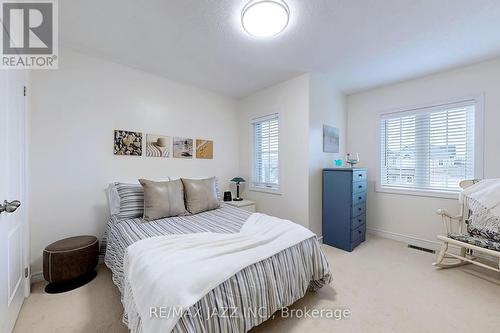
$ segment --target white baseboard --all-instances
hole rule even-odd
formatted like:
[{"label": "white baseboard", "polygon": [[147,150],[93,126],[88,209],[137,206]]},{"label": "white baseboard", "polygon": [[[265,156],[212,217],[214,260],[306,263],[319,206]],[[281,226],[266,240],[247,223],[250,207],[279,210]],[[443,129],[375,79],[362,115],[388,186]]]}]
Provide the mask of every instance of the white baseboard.
[{"label": "white baseboard", "polygon": [[[438,241],[427,240],[411,236],[401,234],[378,229],[374,228],[367,228],[367,232],[373,235],[402,242],[403,243],[413,245],[420,247],[437,251],[440,249],[442,243]],[[474,256],[495,262],[498,261],[498,258],[479,252],[475,252]],[[458,247],[451,245],[449,249],[453,248],[458,252]]]},{"label": "white baseboard", "polygon": [[38,282],[44,281],[43,273],[44,272],[40,271],[31,274],[31,279],[30,279],[32,284]]},{"label": "white baseboard", "polygon": [[373,235],[402,242],[408,244],[428,249],[435,250],[439,250],[441,243],[437,241],[433,241],[419,238],[417,237],[405,235],[374,228],[367,228],[367,232]]}]

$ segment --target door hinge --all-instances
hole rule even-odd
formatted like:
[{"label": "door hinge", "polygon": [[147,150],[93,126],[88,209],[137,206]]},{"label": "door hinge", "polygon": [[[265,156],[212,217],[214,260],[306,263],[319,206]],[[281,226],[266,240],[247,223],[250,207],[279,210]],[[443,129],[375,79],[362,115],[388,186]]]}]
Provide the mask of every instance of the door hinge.
[{"label": "door hinge", "polygon": [[27,266],[24,271],[25,278],[28,278],[29,273],[29,269]]}]

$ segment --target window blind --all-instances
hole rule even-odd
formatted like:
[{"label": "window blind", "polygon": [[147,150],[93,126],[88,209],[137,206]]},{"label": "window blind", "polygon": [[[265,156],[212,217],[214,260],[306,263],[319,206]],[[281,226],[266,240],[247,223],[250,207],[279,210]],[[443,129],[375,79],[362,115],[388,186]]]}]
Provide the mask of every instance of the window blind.
[{"label": "window blind", "polygon": [[380,183],[382,187],[400,188],[445,191],[455,192],[460,190],[459,185],[460,180],[474,178],[474,153],[475,101],[467,101],[458,103],[449,104],[390,114],[382,116],[380,125],[381,141],[381,176]]},{"label": "window blind", "polygon": [[253,134],[253,167],[252,186],[257,187],[271,189],[278,189],[279,185],[279,121],[278,114],[275,114],[252,120]]}]

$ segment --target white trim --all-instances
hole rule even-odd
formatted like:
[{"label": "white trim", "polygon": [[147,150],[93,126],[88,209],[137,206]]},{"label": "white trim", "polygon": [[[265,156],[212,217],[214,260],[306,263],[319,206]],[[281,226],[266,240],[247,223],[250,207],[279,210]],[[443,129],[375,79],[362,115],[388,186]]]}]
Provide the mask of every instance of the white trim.
[{"label": "white trim", "polygon": [[475,124],[474,153],[475,157],[474,164],[474,178],[479,179],[484,178],[484,142],[485,138],[484,131],[485,119],[484,104],[485,106],[484,97],[484,93],[477,95],[475,99],[476,103],[475,112]]},{"label": "white trim", "polygon": [[427,108],[438,107],[446,105],[450,105],[475,101],[475,126],[474,130],[475,134],[474,141],[474,178],[479,179],[484,178],[484,126],[485,122],[484,101],[484,92],[472,94],[456,98],[450,98],[432,103],[424,103],[402,108],[397,108],[383,112],[379,112],[378,133],[378,152],[376,172],[375,191],[382,193],[389,193],[401,195],[407,195],[453,199],[458,199],[458,195],[452,192],[433,190],[416,189],[408,188],[398,188],[384,187],[380,185],[381,173],[381,142],[380,121],[387,117],[398,113],[401,114],[405,112],[413,113],[417,110]]},{"label": "white trim", "polygon": [[279,114],[278,112],[274,112],[269,114],[268,115],[256,117],[251,119],[251,124],[253,124],[270,120],[275,119],[277,116],[279,119]]},{"label": "white trim", "polygon": [[367,228],[367,233],[378,236],[383,238],[395,240],[407,244],[414,245],[420,247],[435,250],[439,250],[441,243],[437,241],[433,241],[420,238],[412,236],[391,232],[375,228]]},{"label": "white trim", "polygon": [[24,237],[23,241],[24,241],[23,249],[24,253],[23,277],[24,289],[24,297],[27,298],[31,295],[31,289],[30,276],[25,276],[24,270],[28,267],[28,274],[31,270],[30,237],[29,217],[30,219],[30,205],[28,193],[30,189],[29,156],[30,149],[29,142],[29,137],[30,133],[29,128],[29,103],[31,91],[30,87],[31,79],[31,71],[26,71],[24,78],[24,85],[26,88],[26,96],[24,96],[24,134],[23,132],[24,140],[24,150],[23,191],[24,208],[23,215],[23,223],[25,229],[23,233]]},{"label": "white trim", "polygon": [[[442,243],[438,241],[433,241],[420,238],[387,231],[375,228],[367,228],[368,233],[382,238],[394,240],[403,243],[437,251],[439,251]],[[488,260],[493,261],[498,260],[493,256],[489,255],[485,253],[475,252],[474,256],[482,258]],[[457,249],[457,247],[454,248]]]},{"label": "white trim", "polygon": [[476,98],[467,98],[465,99],[461,99],[451,102],[435,104],[429,104],[425,106],[416,107],[400,110],[402,111],[392,111],[388,113],[383,113],[380,118],[382,120],[390,119],[393,117],[404,117],[406,116],[432,112],[436,110],[440,110],[444,107],[458,108],[464,106],[470,106],[472,102],[477,106],[477,102]]},{"label": "white trim", "polygon": [[44,281],[43,273],[44,272],[40,271],[31,274],[31,283],[35,283]]},{"label": "white trim", "polygon": [[425,197],[443,198],[446,199],[458,200],[459,192],[444,191],[434,190],[426,190],[415,188],[416,189],[407,188],[385,187],[387,186],[382,187],[378,181],[375,191],[379,193],[388,193],[392,194],[405,195]]},{"label": "white trim", "polygon": [[[249,161],[250,179],[248,189],[250,191],[266,193],[275,194],[281,195],[280,189],[282,177],[281,160],[282,160],[281,153],[281,132],[282,128],[281,121],[281,113],[278,111],[274,111],[262,116],[256,117],[251,119],[248,127],[249,131],[248,133],[249,137],[249,152],[250,156]],[[278,118],[278,185],[272,188],[264,188],[253,185],[254,173],[254,131],[254,124],[258,122],[274,119],[274,118]]]},{"label": "white trim", "polygon": [[279,188],[267,188],[250,185],[248,188],[249,191],[266,193],[278,195],[282,195],[283,194],[280,190]]}]

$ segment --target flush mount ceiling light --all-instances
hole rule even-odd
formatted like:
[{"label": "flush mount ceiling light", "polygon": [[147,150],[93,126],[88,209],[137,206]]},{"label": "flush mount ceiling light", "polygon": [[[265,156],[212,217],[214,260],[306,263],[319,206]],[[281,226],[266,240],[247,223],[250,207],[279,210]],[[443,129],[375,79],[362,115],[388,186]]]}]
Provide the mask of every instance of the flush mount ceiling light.
[{"label": "flush mount ceiling light", "polygon": [[262,38],[267,38],[275,36],[283,31],[288,24],[290,11],[288,5],[282,0],[252,0],[243,8],[241,16],[242,25],[246,32],[255,37]]}]

